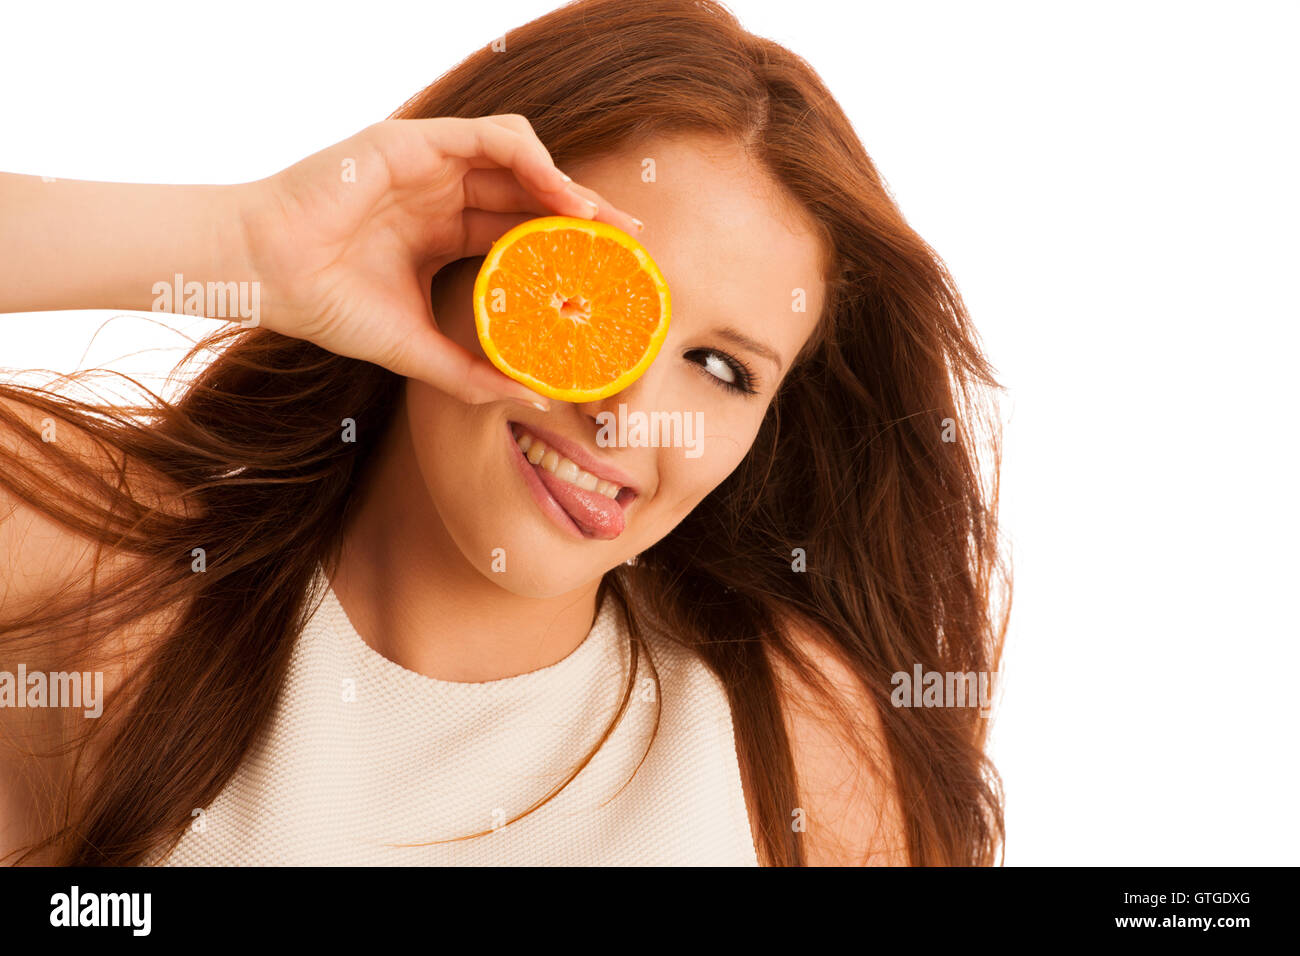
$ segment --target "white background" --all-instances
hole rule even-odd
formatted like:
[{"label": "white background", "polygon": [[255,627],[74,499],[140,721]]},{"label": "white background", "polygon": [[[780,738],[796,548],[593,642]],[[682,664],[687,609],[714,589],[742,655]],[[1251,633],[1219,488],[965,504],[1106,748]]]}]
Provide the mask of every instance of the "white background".
[{"label": "white background", "polygon": [[[742,23],[805,56],[839,98],[910,222],[949,264],[1008,392],[1002,514],[1016,569],[1016,595],[993,752],[1007,786],[1008,864],[1296,864],[1297,553],[1295,363],[1298,344],[1295,270],[1298,263],[1296,3],[873,3],[733,1]],[[239,182],[263,177],[382,118],[474,48],[554,6],[551,2],[371,3],[25,4],[6,7],[6,54],[0,61],[0,170],[68,178],[153,182]],[[163,376],[181,340],[155,317],[115,320],[86,353],[107,312],[0,316],[0,365],[65,371],[147,349],[114,367]],[[169,325],[201,333],[208,320],[174,319]]]}]

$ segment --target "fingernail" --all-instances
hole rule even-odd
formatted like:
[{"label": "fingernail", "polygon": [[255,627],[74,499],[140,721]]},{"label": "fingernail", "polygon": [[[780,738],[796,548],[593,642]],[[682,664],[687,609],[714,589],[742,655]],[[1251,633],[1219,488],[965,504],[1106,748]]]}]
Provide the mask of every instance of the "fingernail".
[{"label": "fingernail", "polygon": [[560,174],[561,178],[566,182],[572,182],[572,178],[568,175],[562,171],[557,170]]},{"label": "fingernail", "polygon": [[638,231],[644,230],[644,223],[640,220],[634,217],[630,220],[634,223]]},{"label": "fingernail", "polygon": [[595,202],[587,198],[574,193],[580,199],[588,206],[590,207],[590,215],[594,216],[599,209],[599,205]]},{"label": "fingernail", "polygon": [[548,412],[550,409],[549,403],[533,398],[527,398],[516,395],[509,396],[512,401],[531,407],[543,412]]}]

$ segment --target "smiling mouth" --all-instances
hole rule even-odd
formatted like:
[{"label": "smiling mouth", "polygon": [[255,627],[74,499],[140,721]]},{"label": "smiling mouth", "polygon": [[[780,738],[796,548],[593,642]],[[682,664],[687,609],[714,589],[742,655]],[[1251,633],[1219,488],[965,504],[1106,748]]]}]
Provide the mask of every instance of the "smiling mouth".
[{"label": "smiling mouth", "polygon": [[610,540],[621,534],[625,527],[625,511],[637,497],[636,490],[582,468],[518,422],[508,422],[509,435],[519,453],[521,467],[536,476],[537,482],[529,482],[530,488],[543,511],[565,530],[582,537]]}]

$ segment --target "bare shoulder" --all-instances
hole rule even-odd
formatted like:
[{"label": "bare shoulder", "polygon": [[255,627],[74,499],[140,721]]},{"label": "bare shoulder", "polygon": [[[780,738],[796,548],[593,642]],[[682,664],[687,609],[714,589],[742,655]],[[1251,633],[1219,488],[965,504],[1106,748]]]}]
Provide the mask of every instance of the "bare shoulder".
[{"label": "bare shoulder", "polygon": [[[38,486],[43,494],[58,494],[64,483],[57,456],[49,456],[36,442],[57,442],[59,452],[72,461],[91,465],[98,476],[115,485],[125,472],[131,493],[144,502],[164,502],[165,486],[84,432],[25,403],[0,396],[0,619],[11,622],[26,620],[59,594],[77,595],[92,579],[101,588],[131,572],[132,560],[115,553],[30,503],[17,489]],[[60,805],[69,783],[73,753],[62,746],[70,729],[59,708],[6,708],[0,709],[0,865],[16,850],[45,835],[51,809]],[[21,663],[29,673],[62,668],[69,661],[78,661],[76,669],[102,673],[102,701],[120,686],[150,643],[144,638],[157,633],[168,614],[156,614],[102,638],[92,661],[76,657],[82,648],[44,643],[14,648],[0,635],[0,671],[14,672]],[[14,425],[15,421],[35,429],[35,436]],[[50,860],[39,857],[27,862],[44,863]]]},{"label": "bare shoulder", "polygon": [[[38,482],[47,493],[64,486],[67,479],[59,463],[61,457],[92,466],[101,478],[115,485],[125,476],[130,492],[143,502],[164,506],[168,498],[165,482],[82,430],[22,402],[0,396],[0,552],[0,616],[8,619],[39,607],[66,586],[88,581],[97,568],[101,582],[109,571],[123,572],[130,562],[106,549],[97,551],[95,541],[36,507],[10,485],[28,486]],[[30,427],[36,434],[26,433],[13,426],[14,419]],[[40,444],[57,446],[52,456]]]},{"label": "bare shoulder", "polygon": [[878,708],[845,658],[824,635],[807,626],[792,622],[786,624],[784,633],[812,667],[811,683],[778,654],[770,653],[791,745],[804,824],[803,843],[809,866],[909,865],[905,831]]},{"label": "bare shoulder", "polygon": [[[0,621],[24,621],[58,597],[89,598],[92,587],[102,592],[139,574],[141,558],[100,543],[94,536],[59,520],[27,500],[16,489],[36,485],[44,496],[58,496],[68,476],[61,472],[68,462],[90,467],[91,473],[108,485],[122,487],[139,505],[181,515],[187,510],[164,477],[126,458],[122,451],[61,420],[51,420],[38,408],[0,396],[0,523]],[[133,622],[89,643],[97,649],[93,660],[80,661],[94,670],[103,670],[106,686],[114,689],[148,652],[151,637],[163,635],[180,608],[169,607],[142,615]],[[29,672],[84,649],[80,646],[45,646],[51,660],[27,660]],[[89,497],[96,506],[108,506],[108,498],[102,491],[78,489],[76,497]],[[59,454],[47,456],[36,442],[57,444]],[[14,418],[36,430],[34,435],[12,427]],[[73,512],[93,519],[92,509],[73,506]]]}]

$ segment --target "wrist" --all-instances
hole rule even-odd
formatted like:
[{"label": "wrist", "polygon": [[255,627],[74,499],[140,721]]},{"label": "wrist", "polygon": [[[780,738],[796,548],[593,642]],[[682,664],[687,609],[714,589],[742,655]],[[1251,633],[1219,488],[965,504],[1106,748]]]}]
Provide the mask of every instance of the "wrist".
[{"label": "wrist", "polygon": [[267,317],[274,319],[274,291],[268,296],[268,281],[274,278],[277,266],[273,241],[283,233],[283,209],[270,178],[227,187],[232,191],[222,204],[223,210],[218,216],[219,227],[224,233],[224,242],[217,244],[223,255],[222,267],[231,274],[253,283],[260,311],[256,322],[246,322],[279,331],[274,321],[268,322]]},{"label": "wrist", "polygon": [[[180,256],[181,261],[190,260],[201,272],[192,278],[203,284],[202,312],[206,317],[238,322],[247,327],[261,325],[263,302],[262,283],[254,258],[251,238],[255,214],[254,207],[263,197],[259,181],[234,185],[194,187],[199,225],[194,234],[203,237],[204,252],[197,256]],[[169,311],[192,312],[190,307],[176,302]],[[189,285],[191,276],[185,275],[185,285]],[[174,277],[162,277],[174,285]]]}]

